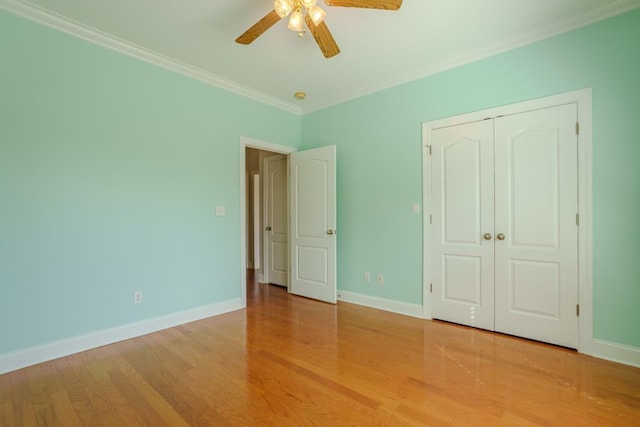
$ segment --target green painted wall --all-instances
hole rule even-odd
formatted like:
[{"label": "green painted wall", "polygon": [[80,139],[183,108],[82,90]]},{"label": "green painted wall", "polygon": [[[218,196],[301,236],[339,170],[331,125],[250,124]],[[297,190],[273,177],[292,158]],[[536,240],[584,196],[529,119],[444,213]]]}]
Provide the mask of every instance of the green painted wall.
[{"label": "green painted wall", "polygon": [[[421,144],[421,123],[427,121],[589,87],[593,87],[594,133],[593,159],[594,237],[594,333],[596,338],[640,347],[640,181],[640,9],[632,12],[556,37],[314,113],[303,117],[303,148],[336,144],[338,152],[338,289],[418,304],[422,301],[422,218],[411,213],[412,202],[422,201]],[[363,271],[384,272],[385,284],[381,287],[363,282]]]},{"label": "green painted wall", "polygon": [[[595,337],[640,348],[640,262],[640,223],[640,169],[635,165],[640,157],[640,11],[635,11],[573,32],[308,115],[298,117],[85,42],[0,11],[0,325],[0,354],[175,312],[240,297],[239,140],[241,135],[288,145],[310,147],[331,144],[338,145],[339,289],[420,305],[422,298],[422,217],[411,213],[411,204],[422,200],[421,151],[421,122],[588,87],[594,88],[594,314]],[[385,286],[362,283],[363,271],[385,273]],[[134,290],[143,290],[145,303],[137,306],[132,303]],[[212,214],[216,205],[225,205],[228,216],[219,219]]]},{"label": "green painted wall", "polygon": [[[240,135],[294,146],[300,143],[300,117],[224,91],[0,11],[0,326],[0,355],[35,345],[240,297]],[[133,291],[143,290],[144,304],[133,305]],[[226,217],[214,217],[215,205],[226,206]]]}]

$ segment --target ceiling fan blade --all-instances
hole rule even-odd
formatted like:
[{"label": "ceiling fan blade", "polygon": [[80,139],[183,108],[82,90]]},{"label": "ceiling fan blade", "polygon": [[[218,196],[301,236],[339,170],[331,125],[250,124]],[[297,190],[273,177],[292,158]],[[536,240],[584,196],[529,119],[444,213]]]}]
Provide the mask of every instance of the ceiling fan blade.
[{"label": "ceiling fan blade", "polygon": [[402,4],[402,0],[325,0],[325,3],[329,6],[349,7],[362,8],[380,9],[391,10],[398,10]]},{"label": "ceiling fan blade", "polygon": [[276,23],[281,20],[281,17],[273,10],[265,16],[250,28],[244,33],[236,39],[236,42],[240,44],[247,44],[247,45],[251,43],[270,28]]},{"label": "ceiling fan blade", "polygon": [[317,44],[326,58],[330,58],[340,53],[340,50],[326,24],[324,21],[316,26],[309,16],[308,13],[305,17],[305,21]]}]

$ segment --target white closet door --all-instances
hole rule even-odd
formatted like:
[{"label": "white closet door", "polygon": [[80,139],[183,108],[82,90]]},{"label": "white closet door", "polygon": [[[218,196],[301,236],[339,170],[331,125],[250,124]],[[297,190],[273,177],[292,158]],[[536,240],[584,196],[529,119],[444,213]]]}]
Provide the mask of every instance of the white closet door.
[{"label": "white closet door", "polygon": [[578,321],[576,314],[577,293],[577,136],[575,130],[577,119],[577,105],[569,104],[561,106],[503,117],[495,119],[495,267],[495,330],[502,332],[569,347],[576,348]]},{"label": "white closet door", "polygon": [[494,216],[493,207],[493,122],[489,120],[432,130],[432,158],[433,270],[432,274],[433,286],[432,314],[436,318],[490,330],[494,330],[494,296],[493,231]]}]

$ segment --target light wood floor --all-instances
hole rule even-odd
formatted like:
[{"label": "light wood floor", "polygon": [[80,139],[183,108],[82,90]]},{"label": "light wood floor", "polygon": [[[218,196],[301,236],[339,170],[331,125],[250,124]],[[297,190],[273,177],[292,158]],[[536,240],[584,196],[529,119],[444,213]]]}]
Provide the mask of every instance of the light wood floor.
[{"label": "light wood floor", "polygon": [[442,323],[421,320],[342,303],[334,306],[288,295],[283,288],[249,282],[248,308],[49,362],[0,376],[0,426],[103,426],[262,425],[293,426],[369,425],[496,426],[640,426],[640,369],[591,358],[566,349]]}]

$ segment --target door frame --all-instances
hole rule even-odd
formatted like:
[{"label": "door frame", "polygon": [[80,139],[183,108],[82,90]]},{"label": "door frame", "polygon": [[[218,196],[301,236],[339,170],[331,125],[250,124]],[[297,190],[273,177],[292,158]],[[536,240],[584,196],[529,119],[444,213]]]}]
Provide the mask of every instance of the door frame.
[{"label": "door frame", "polygon": [[[297,151],[296,148],[242,136],[240,136],[240,188],[242,192],[245,188],[246,149],[251,148],[268,151],[278,154],[284,154],[288,158],[290,154]],[[246,223],[246,196],[240,197],[240,246],[241,262],[240,269],[241,303],[242,307],[246,307],[247,303],[246,282]],[[291,283],[289,279],[288,286]],[[287,200],[289,196],[287,193]]]},{"label": "door frame", "polygon": [[593,218],[592,209],[592,88],[545,97],[470,113],[430,121],[422,123],[423,186],[423,316],[428,319],[432,319],[431,277],[432,263],[432,227],[430,219],[432,214],[431,191],[431,157],[429,153],[432,129],[472,122],[508,115],[573,103],[577,103],[579,129],[578,142],[578,210],[579,216],[578,239],[578,301],[580,308],[578,323],[578,352],[592,355],[594,350],[593,333],[593,302],[592,253]]}]

